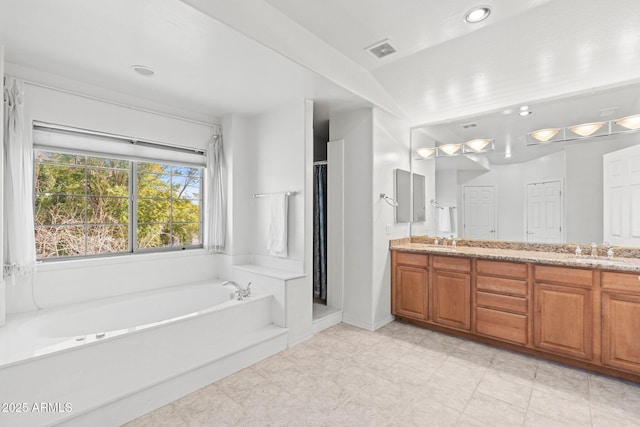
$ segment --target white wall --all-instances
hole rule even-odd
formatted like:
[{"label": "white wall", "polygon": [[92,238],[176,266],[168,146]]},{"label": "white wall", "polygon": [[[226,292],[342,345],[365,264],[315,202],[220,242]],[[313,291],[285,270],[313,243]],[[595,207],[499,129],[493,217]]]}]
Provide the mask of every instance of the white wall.
[{"label": "white wall", "polygon": [[330,140],[344,139],[344,145],[344,296],[343,321],[366,329],[375,329],[392,320],[390,309],[390,281],[389,240],[409,236],[409,224],[394,224],[394,209],[379,198],[380,193],[394,194],[394,168],[409,170],[410,158],[408,154],[410,143],[409,125],[381,110],[366,108],[357,110],[334,112],[330,118]]},{"label": "white wall", "polygon": [[[126,255],[107,258],[52,262],[39,265],[35,278],[33,294],[38,305],[48,307],[179,284],[206,280],[218,276],[214,255],[206,254],[203,249],[176,253]],[[113,104],[27,84],[25,102],[25,122],[27,134],[31,134],[31,122],[36,120],[125,135],[197,148],[205,148],[212,134],[212,127],[128,108]],[[14,312],[33,310],[35,306],[32,297],[30,284],[20,279],[17,284],[7,289],[7,311]],[[22,77],[14,72],[15,77]]]},{"label": "white wall", "polygon": [[344,140],[344,280],[344,295],[343,320],[348,323],[371,329],[373,320],[372,311],[372,271],[373,221],[372,214],[374,193],[373,192],[373,114],[370,108],[351,111],[335,112],[330,115],[330,140]]},{"label": "white wall", "polygon": [[373,311],[372,328],[376,329],[392,320],[391,309],[391,291],[390,286],[391,276],[389,240],[410,236],[409,223],[394,224],[394,208],[390,206],[379,197],[379,193],[394,194],[394,170],[398,168],[410,171],[411,163],[409,152],[410,148],[410,132],[408,122],[402,121],[382,110],[374,107],[373,114],[373,182],[372,195],[373,201],[372,292],[372,305]]},{"label": "white wall", "polygon": [[[0,327],[6,323],[6,295],[4,277],[0,274]],[[0,188],[3,188],[4,166],[4,148],[0,149]],[[0,43],[0,79],[4,82],[4,46]],[[3,241],[3,204],[0,198],[0,241]],[[2,141],[2,147],[4,147],[4,119],[0,120],[0,141]],[[0,245],[0,261],[4,264],[3,245]],[[3,105],[3,112],[4,110],[4,103]]]},{"label": "white wall", "polygon": [[[306,173],[305,150],[306,131],[305,124],[305,100],[301,100],[295,102],[251,119],[250,139],[249,143],[250,151],[247,155],[256,160],[242,166],[247,168],[243,172],[252,176],[251,192],[244,196],[251,198],[251,193],[266,193],[289,191],[297,193],[289,197],[288,252],[289,269],[300,272],[304,271],[305,251],[305,185]],[[268,262],[278,262],[270,256],[266,248],[269,228],[270,208],[270,198],[252,199],[249,210],[255,227],[251,240],[251,254]]]}]

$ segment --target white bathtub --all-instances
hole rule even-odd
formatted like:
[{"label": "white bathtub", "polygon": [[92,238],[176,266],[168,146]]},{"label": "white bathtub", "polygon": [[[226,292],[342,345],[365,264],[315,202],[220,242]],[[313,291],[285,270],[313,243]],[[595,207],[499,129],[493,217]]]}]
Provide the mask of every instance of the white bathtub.
[{"label": "white bathtub", "polygon": [[[286,330],[272,325],[272,295],[258,293],[238,302],[231,287],[223,287],[217,282],[182,286],[109,299],[10,317],[6,327],[0,329],[0,403],[21,404],[0,409],[0,425],[46,425],[63,421],[72,425],[107,425],[124,422],[286,348]],[[42,403],[46,404],[46,411],[35,412]]]}]

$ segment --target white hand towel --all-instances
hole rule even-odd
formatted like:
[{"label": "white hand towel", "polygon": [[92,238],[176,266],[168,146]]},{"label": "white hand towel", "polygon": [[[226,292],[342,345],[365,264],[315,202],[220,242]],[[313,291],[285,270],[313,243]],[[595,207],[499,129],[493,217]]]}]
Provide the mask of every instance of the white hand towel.
[{"label": "white hand towel", "polygon": [[439,230],[442,232],[451,232],[451,207],[442,207],[438,209],[438,220]]},{"label": "white hand towel", "polygon": [[267,247],[270,255],[286,258],[287,256],[287,243],[288,213],[288,197],[284,194],[277,194],[272,196],[269,233]]}]

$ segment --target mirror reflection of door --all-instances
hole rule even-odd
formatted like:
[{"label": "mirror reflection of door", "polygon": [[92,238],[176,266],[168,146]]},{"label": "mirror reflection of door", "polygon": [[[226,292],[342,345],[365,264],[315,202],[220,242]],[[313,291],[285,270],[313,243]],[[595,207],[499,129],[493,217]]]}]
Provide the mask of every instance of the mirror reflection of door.
[{"label": "mirror reflection of door", "polygon": [[633,146],[625,149],[606,154],[604,160],[603,181],[604,185],[603,230],[604,240],[614,245],[627,246],[640,246],[640,146]]},{"label": "mirror reflection of door", "polygon": [[544,182],[532,183],[527,185],[527,242],[536,243],[562,243],[562,193],[560,181]]},{"label": "mirror reflection of door", "polygon": [[495,240],[497,235],[496,232],[496,211],[495,186],[463,186],[463,192],[464,214],[463,237],[470,239]]}]

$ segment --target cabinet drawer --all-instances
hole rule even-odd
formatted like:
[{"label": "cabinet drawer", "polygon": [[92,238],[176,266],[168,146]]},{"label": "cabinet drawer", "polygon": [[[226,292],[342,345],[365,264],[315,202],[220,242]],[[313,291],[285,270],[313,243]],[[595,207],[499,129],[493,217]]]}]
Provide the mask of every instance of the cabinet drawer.
[{"label": "cabinet drawer", "polygon": [[485,307],[514,312],[521,314],[527,314],[527,300],[524,298],[496,294],[483,292],[477,292],[476,297],[476,305]]},{"label": "cabinet drawer", "polygon": [[476,327],[477,333],[494,338],[519,344],[526,345],[527,341],[527,316],[510,313],[478,307],[476,310]]},{"label": "cabinet drawer", "polygon": [[471,260],[467,258],[450,257],[438,256],[433,256],[433,267],[435,268],[453,270],[466,272],[470,272],[470,266]]},{"label": "cabinet drawer", "polygon": [[407,265],[421,267],[428,267],[428,255],[415,253],[401,252],[397,252],[396,258],[397,264]]},{"label": "cabinet drawer", "polygon": [[561,283],[573,285],[578,285],[588,287],[592,287],[593,277],[592,270],[572,268],[545,266],[540,266],[536,265],[534,268],[534,279],[538,281],[556,283]]},{"label": "cabinet drawer", "polygon": [[636,273],[626,273],[606,272],[602,272],[601,281],[603,289],[611,289],[635,292],[640,293],[640,274]]},{"label": "cabinet drawer", "polygon": [[488,291],[524,297],[527,293],[527,282],[524,280],[519,280],[500,278],[478,275],[476,281],[478,290]]},{"label": "cabinet drawer", "polygon": [[527,268],[526,264],[518,263],[483,260],[478,260],[476,267],[477,274],[487,274],[526,280],[527,274]]}]

